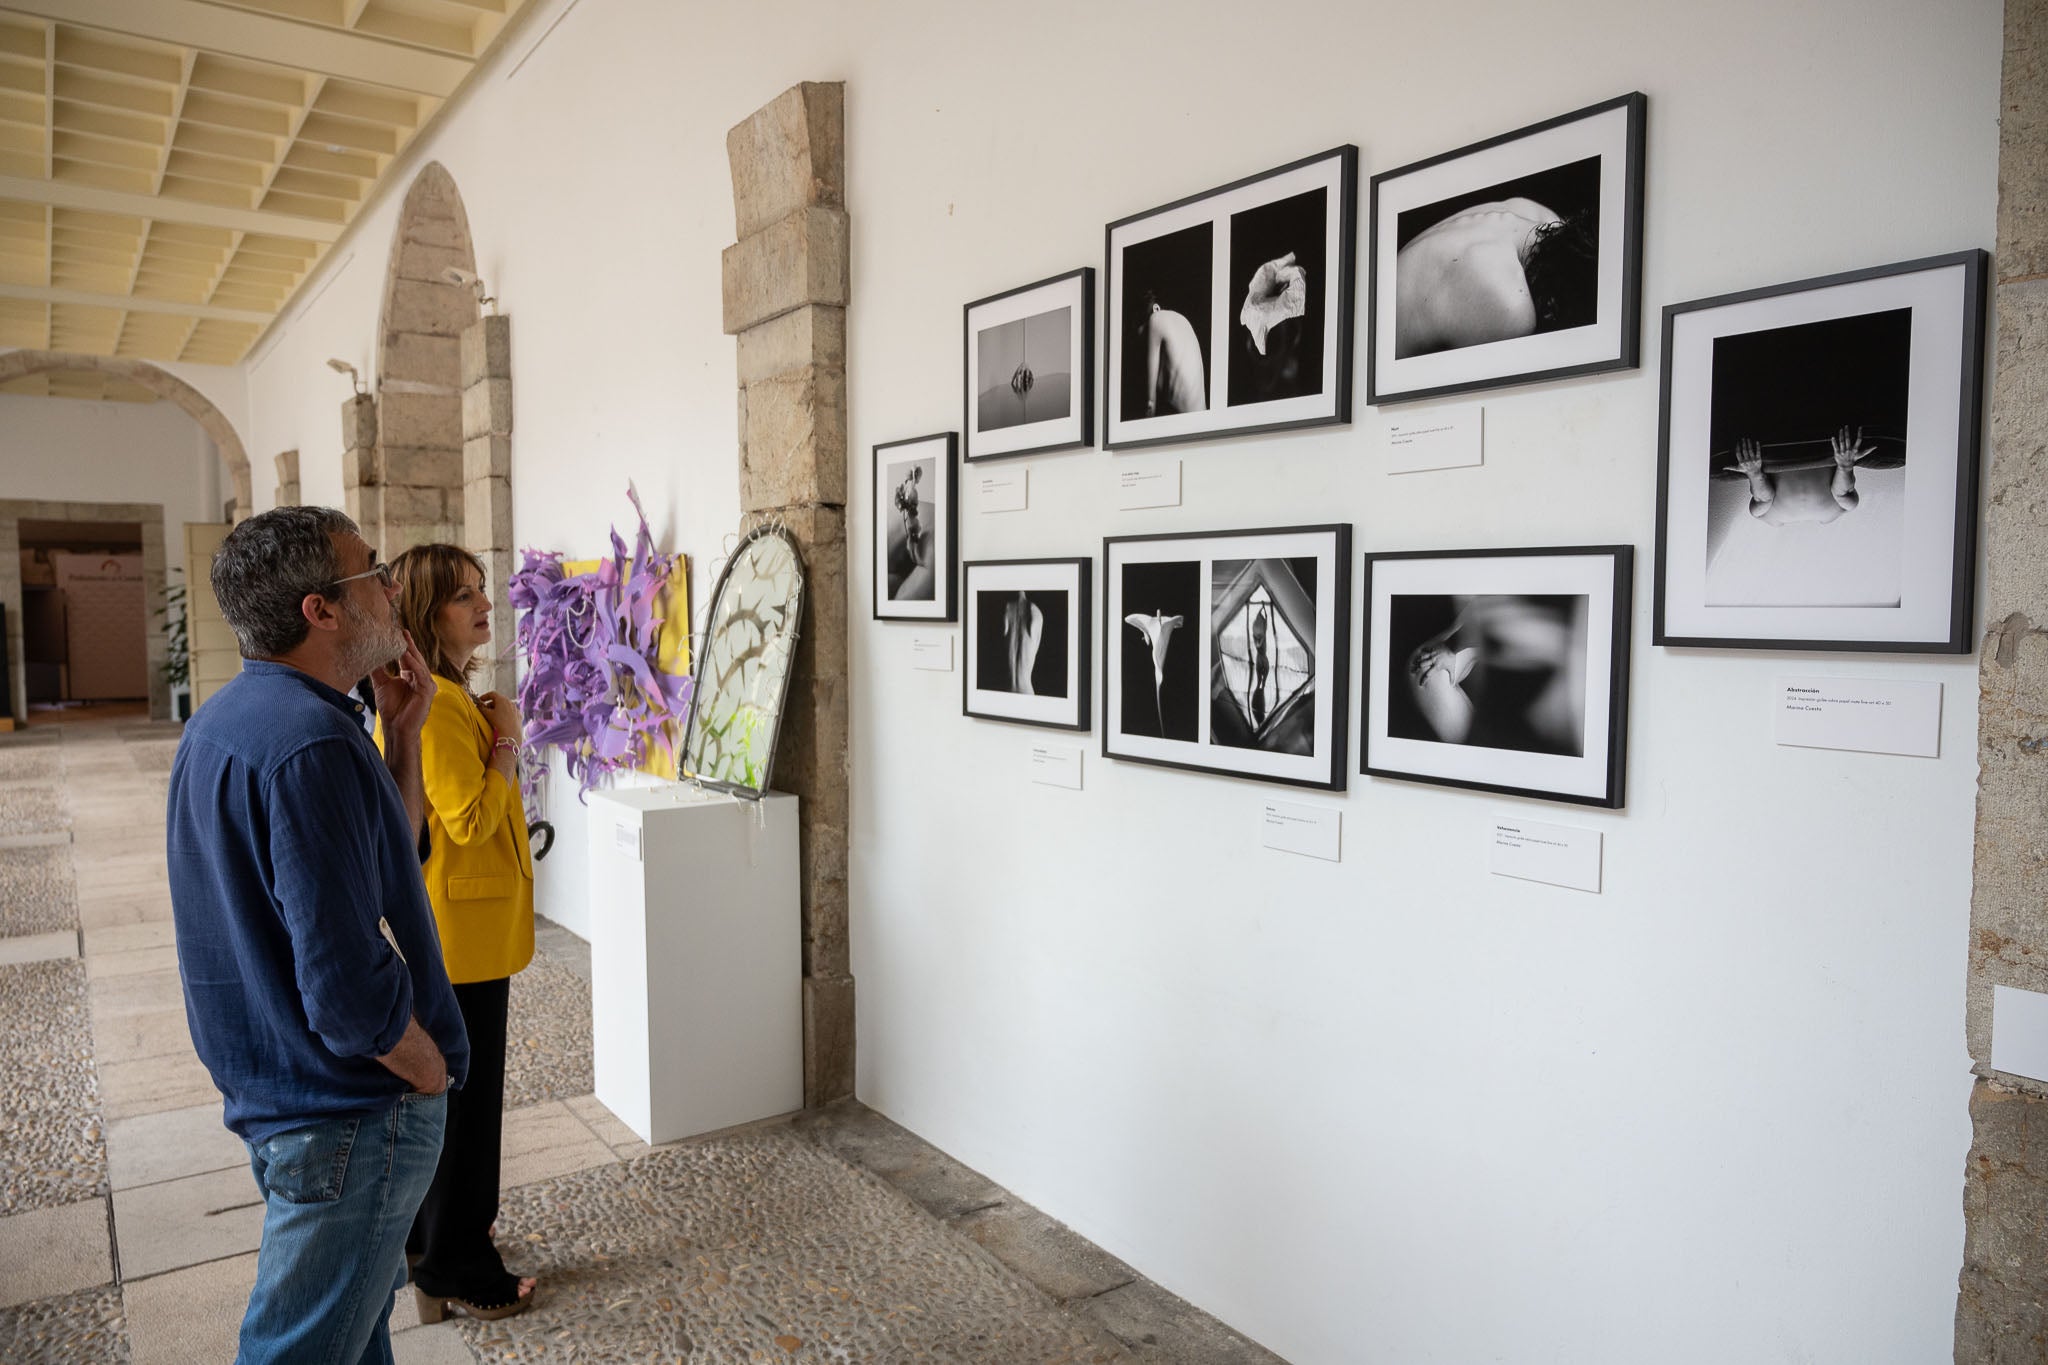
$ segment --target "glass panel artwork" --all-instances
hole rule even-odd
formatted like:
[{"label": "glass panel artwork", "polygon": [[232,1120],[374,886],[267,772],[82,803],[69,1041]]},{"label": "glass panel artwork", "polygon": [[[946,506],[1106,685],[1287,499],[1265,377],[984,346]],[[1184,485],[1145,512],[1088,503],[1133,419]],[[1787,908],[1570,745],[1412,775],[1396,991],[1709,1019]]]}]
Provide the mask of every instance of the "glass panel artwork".
[{"label": "glass panel artwork", "polygon": [[719,581],[700,655],[695,708],[682,766],[683,775],[721,789],[757,794],[767,788],[802,606],[803,570],[794,542],[780,529],[764,528],[742,542]]}]

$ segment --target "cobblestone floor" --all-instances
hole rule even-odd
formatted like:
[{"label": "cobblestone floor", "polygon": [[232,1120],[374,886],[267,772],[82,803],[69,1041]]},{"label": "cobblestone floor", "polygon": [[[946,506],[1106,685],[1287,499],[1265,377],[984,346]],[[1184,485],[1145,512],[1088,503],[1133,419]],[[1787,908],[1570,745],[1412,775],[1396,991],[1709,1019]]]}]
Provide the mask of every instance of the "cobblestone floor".
[{"label": "cobblestone floor", "polygon": [[461,1334],[481,1360],[588,1363],[686,1359],[694,1365],[752,1362],[1120,1362],[1128,1359],[1113,1338],[1064,1314],[1043,1294],[873,1178],[781,1127],[672,1149],[515,1191],[507,1196],[500,1217],[500,1241],[517,1249],[507,1259],[541,1279],[545,1299],[531,1315],[495,1322],[464,1322]]},{"label": "cobblestone floor", "polygon": [[59,777],[61,769],[60,756],[54,745],[33,748],[25,747],[0,751],[0,781],[45,780]]},{"label": "cobblestone floor", "polygon": [[0,836],[58,832],[66,827],[60,791],[57,787],[45,785],[0,786]]},{"label": "cobblestone floor", "polygon": [[13,1365],[127,1365],[131,1357],[119,1287],[107,1285],[96,1288],[36,1301],[0,1311],[0,1360]]},{"label": "cobblestone floor", "polygon": [[510,1110],[554,1099],[566,1099],[591,1093],[593,1085],[591,997],[588,984],[540,947],[528,968],[513,976],[509,992],[505,1107]]},{"label": "cobblestone floor", "polygon": [[71,851],[66,845],[0,849],[0,937],[41,934],[76,928],[79,920]]},{"label": "cobblestone floor", "polygon": [[76,958],[0,967],[0,1017],[9,1023],[0,1033],[0,1154],[0,1215],[65,1205],[105,1193],[108,1179],[88,1016],[84,963]]}]

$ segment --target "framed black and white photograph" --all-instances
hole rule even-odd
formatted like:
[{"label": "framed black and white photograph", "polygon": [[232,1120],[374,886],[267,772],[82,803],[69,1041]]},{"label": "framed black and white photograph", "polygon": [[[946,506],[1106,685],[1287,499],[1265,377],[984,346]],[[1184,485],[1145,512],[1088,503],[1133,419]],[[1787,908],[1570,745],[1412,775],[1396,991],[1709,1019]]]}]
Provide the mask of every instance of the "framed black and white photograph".
[{"label": "framed black and white photograph", "polygon": [[1370,182],[1368,402],[1392,403],[1633,367],[1639,364],[1645,96],[1633,93],[1377,175]]},{"label": "framed black and white photograph", "polygon": [[1977,480],[1987,255],[1971,251],[1674,305],[1664,311],[1654,643],[1662,645],[1966,654],[1972,647]]},{"label": "framed black and white photograph", "polygon": [[1285,529],[1116,537],[1104,540],[1104,756],[1328,790],[1346,788],[1350,592],[1348,524]]},{"label": "framed black and white photograph", "polygon": [[965,458],[968,462],[1093,445],[1093,400],[1095,270],[1084,268],[967,304],[964,310]]},{"label": "framed black and white photograph", "polygon": [[1117,449],[1350,421],[1357,148],[1348,145],[1110,224],[1106,232],[1105,447]]},{"label": "framed black and white photograph", "polygon": [[957,433],[947,432],[878,445],[873,448],[873,562],[875,619],[955,621],[958,553]]},{"label": "framed black and white photograph", "polygon": [[1612,808],[1624,805],[1633,550],[1628,545],[1560,548],[1366,554],[1364,561],[1365,629],[1363,660],[1361,771],[1366,774]]},{"label": "framed black and white photograph", "polygon": [[966,716],[1077,730],[1090,728],[1091,561],[1086,557],[967,562],[963,567],[964,645],[963,711]]}]

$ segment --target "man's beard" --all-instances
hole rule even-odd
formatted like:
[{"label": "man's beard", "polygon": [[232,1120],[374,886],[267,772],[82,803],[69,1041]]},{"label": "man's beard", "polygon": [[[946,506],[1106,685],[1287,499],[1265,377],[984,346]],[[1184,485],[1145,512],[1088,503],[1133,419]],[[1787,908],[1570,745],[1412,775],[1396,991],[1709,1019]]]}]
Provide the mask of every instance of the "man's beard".
[{"label": "man's beard", "polygon": [[402,629],[388,603],[381,613],[364,609],[350,596],[342,600],[342,615],[351,632],[350,639],[341,651],[342,673],[351,678],[365,678],[374,670],[397,660],[404,653],[405,643]]}]

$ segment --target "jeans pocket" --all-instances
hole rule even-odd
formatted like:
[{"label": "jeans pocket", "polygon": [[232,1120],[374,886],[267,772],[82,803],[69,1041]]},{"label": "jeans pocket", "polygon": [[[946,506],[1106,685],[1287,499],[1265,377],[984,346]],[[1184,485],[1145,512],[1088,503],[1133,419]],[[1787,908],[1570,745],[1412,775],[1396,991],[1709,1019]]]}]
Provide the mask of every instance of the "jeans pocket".
[{"label": "jeans pocket", "polygon": [[333,1203],[340,1198],[352,1148],[361,1122],[353,1118],[318,1124],[276,1135],[257,1148],[264,1164],[263,1183],[266,1193],[292,1204]]}]

